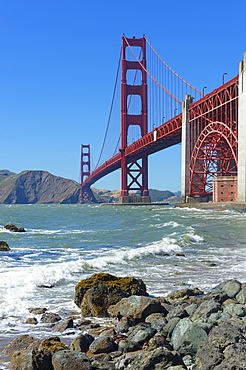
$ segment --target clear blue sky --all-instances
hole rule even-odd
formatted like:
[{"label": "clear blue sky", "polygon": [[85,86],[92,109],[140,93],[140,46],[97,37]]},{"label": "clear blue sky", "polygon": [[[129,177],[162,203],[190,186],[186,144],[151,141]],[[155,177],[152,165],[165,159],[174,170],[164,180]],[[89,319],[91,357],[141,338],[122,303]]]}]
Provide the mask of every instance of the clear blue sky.
[{"label": "clear blue sky", "polygon": [[[199,90],[207,86],[206,92],[211,91],[222,84],[222,74],[227,72],[226,81],[234,77],[238,74],[238,63],[242,60],[246,47],[246,0],[236,0],[229,2],[218,0],[197,1],[133,0],[90,0],[0,0],[0,101],[1,147],[0,169],[7,169],[18,173],[24,170],[46,170],[55,175],[73,179],[79,181],[80,145],[90,143],[94,161],[98,157],[108,117],[123,32],[128,37],[145,35],[164,60],[180,75]],[[159,189],[180,190],[180,145],[150,157],[149,187]],[[95,183],[95,188],[120,189],[120,175],[118,171]]]}]

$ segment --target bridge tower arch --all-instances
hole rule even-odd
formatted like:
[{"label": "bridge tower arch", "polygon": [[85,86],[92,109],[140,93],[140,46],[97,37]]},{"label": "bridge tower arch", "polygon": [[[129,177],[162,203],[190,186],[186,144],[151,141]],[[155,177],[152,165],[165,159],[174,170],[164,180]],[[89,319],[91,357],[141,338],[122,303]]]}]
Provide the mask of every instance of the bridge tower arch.
[{"label": "bridge tower arch", "polygon": [[[125,149],[128,144],[128,130],[131,125],[139,126],[141,137],[147,134],[147,130],[148,126],[147,121],[147,84],[146,61],[146,41],[145,37],[137,39],[138,38],[126,38],[123,34],[122,43],[122,71],[121,94],[121,148],[119,149],[121,153],[121,195],[119,201],[121,203],[129,203],[130,199],[129,195],[129,191],[140,191],[141,195],[138,199],[143,203],[149,203],[150,201],[148,186],[148,159],[147,155],[143,155],[140,157],[127,157],[125,154]],[[128,108],[129,96],[139,96],[141,103],[141,109],[140,114],[130,114]],[[127,72],[130,70],[141,71],[142,83],[137,85],[130,84],[127,79]],[[136,60],[131,60],[127,59],[127,48],[129,48],[131,52],[137,46],[141,51],[140,55],[141,64]]]}]

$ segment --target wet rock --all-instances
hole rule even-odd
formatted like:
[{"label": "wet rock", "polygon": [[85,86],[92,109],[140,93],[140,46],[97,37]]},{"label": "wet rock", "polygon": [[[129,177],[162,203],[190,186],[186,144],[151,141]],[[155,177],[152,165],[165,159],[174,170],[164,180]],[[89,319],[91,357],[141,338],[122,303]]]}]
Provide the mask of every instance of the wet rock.
[{"label": "wet rock", "polygon": [[57,322],[61,320],[61,318],[58,314],[52,313],[44,313],[41,318],[42,319],[40,319],[42,323],[53,323]]},{"label": "wet rock", "polygon": [[128,298],[124,298],[119,302],[115,305],[109,307],[108,312],[111,317],[114,317],[118,315],[125,316],[133,318],[137,322],[144,321],[150,314],[158,312],[162,312],[163,309],[159,300],[158,299],[141,296],[132,295]]},{"label": "wet rock", "polygon": [[51,353],[48,351],[26,350],[22,350],[24,351],[18,351],[14,353],[11,359],[11,361],[9,369],[12,370],[38,370],[36,369],[45,370],[53,370],[52,364],[51,361]]},{"label": "wet rock", "polygon": [[9,251],[10,249],[9,245],[4,241],[0,241],[0,251]]},{"label": "wet rock", "polygon": [[214,368],[219,370],[226,369],[238,369],[236,370],[246,369],[246,324],[238,318],[232,318],[223,322],[217,327],[213,328],[198,350],[196,356],[197,370],[209,370]]},{"label": "wet rock", "polygon": [[109,297],[110,293],[108,287],[105,285],[99,284],[87,290],[82,300],[81,305],[81,315],[86,316],[90,315],[96,317],[103,317],[108,316],[107,309],[109,305]]},{"label": "wet rock", "polygon": [[65,344],[61,342],[59,337],[55,336],[56,337],[51,337],[47,339],[42,340],[38,348],[39,351],[43,351],[47,350],[51,352],[53,354],[58,351],[68,350],[68,348]]},{"label": "wet rock", "polygon": [[92,368],[89,358],[84,354],[71,351],[67,350],[63,350],[65,351],[60,351],[55,353],[52,358],[52,362],[53,368],[55,370],[91,370]]},{"label": "wet rock", "polygon": [[25,323],[35,325],[39,322],[38,321],[35,317],[30,317],[32,318],[28,318]]},{"label": "wet rock", "polygon": [[29,312],[35,315],[44,314],[47,310],[47,308],[29,308],[29,310],[28,308]]},{"label": "wet rock", "polygon": [[70,345],[70,350],[78,352],[87,352],[89,348],[89,347],[94,340],[94,338],[92,335],[88,334],[81,334],[74,339]]},{"label": "wet rock", "polygon": [[67,318],[69,319],[64,320],[61,322],[60,322],[53,327],[54,332],[55,331],[62,332],[69,328],[73,327],[73,319],[71,318]]},{"label": "wet rock", "polygon": [[170,366],[180,365],[184,365],[182,360],[178,353],[174,351],[170,351],[163,347],[162,348],[158,348],[154,350],[147,353],[131,354],[126,354],[118,358],[115,363],[115,370],[136,370],[157,369],[166,369]]},{"label": "wet rock", "polygon": [[15,225],[13,224],[8,224],[4,226],[4,228],[12,232],[25,232],[25,229],[23,227],[19,228]]},{"label": "wet rock", "polygon": [[109,305],[117,303],[120,299],[134,295],[139,295],[148,296],[146,290],[146,286],[142,280],[131,277],[117,277],[113,275],[105,273],[97,273],[88,278],[83,280],[75,286],[75,297],[74,301],[77,306],[80,307],[84,296],[87,290],[95,286],[99,285],[103,285],[107,287],[110,294],[109,301]]},{"label": "wet rock", "polygon": [[24,350],[28,348],[28,346],[37,341],[41,342],[40,341],[39,339],[28,335],[21,335],[14,339],[7,345],[3,351],[4,353],[9,354],[14,353],[12,352]]},{"label": "wet rock", "polygon": [[174,329],[172,335],[171,339],[173,347],[176,350],[182,355],[190,355],[194,356],[196,353],[199,346],[204,340],[207,336],[207,333],[198,324],[194,323],[188,318],[183,318],[185,319],[181,319]]},{"label": "wet rock", "polygon": [[109,352],[117,350],[117,346],[114,342],[112,338],[106,336],[104,337],[99,337],[93,341],[89,348],[89,351],[94,354],[105,353],[109,353]]}]

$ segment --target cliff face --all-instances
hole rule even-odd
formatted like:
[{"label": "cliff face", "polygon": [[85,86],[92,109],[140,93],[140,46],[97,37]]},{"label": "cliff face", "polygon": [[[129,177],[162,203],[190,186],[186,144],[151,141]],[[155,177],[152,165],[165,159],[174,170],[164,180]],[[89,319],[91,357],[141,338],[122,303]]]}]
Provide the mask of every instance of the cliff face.
[{"label": "cliff face", "polygon": [[24,171],[19,174],[10,174],[0,177],[0,203],[11,204],[23,204],[46,203],[79,203],[79,193],[80,185],[75,181],[55,176],[46,171]]}]

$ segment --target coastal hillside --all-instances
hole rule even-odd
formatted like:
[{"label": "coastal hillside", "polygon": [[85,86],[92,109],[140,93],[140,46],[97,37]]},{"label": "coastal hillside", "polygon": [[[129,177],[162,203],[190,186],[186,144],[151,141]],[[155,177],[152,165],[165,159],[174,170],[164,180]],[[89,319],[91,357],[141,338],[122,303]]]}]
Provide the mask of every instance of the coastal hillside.
[{"label": "coastal hillside", "polygon": [[2,170],[0,173],[0,203],[10,204],[14,204],[55,203],[78,203],[79,199],[79,191],[80,187],[78,183],[74,181],[60,177],[55,176],[46,171],[24,171],[19,174],[15,174],[6,170]]},{"label": "coastal hillside", "polygon": [[[37,170],[35,171],[24,171],[19,174],[14,173],[8,170],[0,170],[0,203],[9,204],[33,204],[37,203],[42,204],[54,203],[67,204],[74,204],[79,203],[80,184],[75,181],[56,176],[46,171]],[[114,191],[92,188],[95,203],[117,203],[120,195],[119,189]],[[153,202],[169,202],[173,203],[179,201],[179,194],[168,191],[161,191],[154,189],[150,189],[150,195]]]}]

